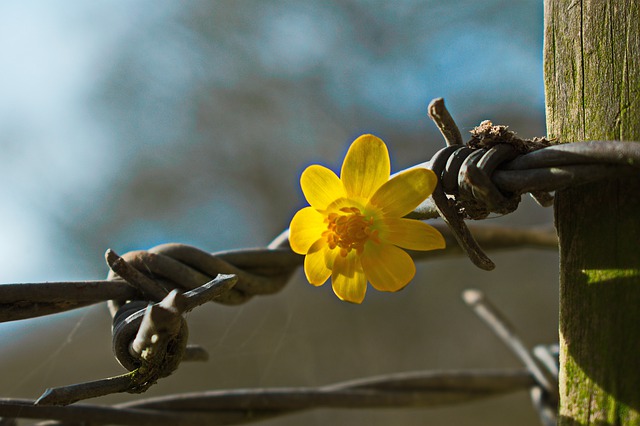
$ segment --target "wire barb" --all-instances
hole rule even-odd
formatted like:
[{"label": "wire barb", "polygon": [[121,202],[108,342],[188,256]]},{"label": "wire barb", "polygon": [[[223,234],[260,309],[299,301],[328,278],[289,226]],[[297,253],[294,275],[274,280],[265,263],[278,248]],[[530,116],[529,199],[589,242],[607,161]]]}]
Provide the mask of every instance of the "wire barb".
[{"label": "wire barb", "polygon": [[138,290],[147,300],[154,301],[161,301],[169,292],[160,286],[156,282],[128,264],[124,259],[117,254],[112,249],[108,249],[105,254],[105,258],[108,265],[111,270],[130,285]]},{"label": "wire barb", "polygon": [[[531,390],[531,395],[534,405],[538,410],[543,425],[555,424],[555,414],[559,400],[558,389],[557,365],[548,359],[551,348],[538,347],[533,356],[523,343],[514,328],[506,318],[486,297],[483,292],[475,289],[468,289],[463,292],[462,297],[465,302],[503,343],[508,347],[525,366],[537,383]],[[541,360],[547,370],[542,369],[536,361],[536,357]]]},{"label": "wire barb", "polygon": [[457,125],[447,109],[443,98],[436,98],[431,101],[428,107],[428,115],[435,123],[442,134],[448,147],[449,146],[462,145],[463,141],[461,134]]},{"label": "wire barb", "polygon": [[514,328],[509,322],[485,296],[480,290],[470,289],[463,292],[463,299],[473,310],[503,342],[524,364],[539,384],[544,390],[557,397],[557,386],[537,364],[535,360],[517,334]]}]

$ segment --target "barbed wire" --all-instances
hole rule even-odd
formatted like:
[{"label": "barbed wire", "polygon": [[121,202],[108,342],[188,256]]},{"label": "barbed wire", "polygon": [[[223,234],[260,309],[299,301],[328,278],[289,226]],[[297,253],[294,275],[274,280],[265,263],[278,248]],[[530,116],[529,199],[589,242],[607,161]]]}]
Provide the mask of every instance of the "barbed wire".
[{"label": "barbed wire", "polygon": [[280,388],[223,390],[188,394],[172,395],[108,407],[86,404],[80,404],[63,407],[34,405],[33,401],[0,399],[0,411],[2,415],[26,418],[55,419],[59,421],[42,423],[48,425],[66,425],[79,420],[92,424],[157,425],[225,425],[244,424],[315,408],[340,408],[359,409],[368,408],[437,407],[461,403],[528,389],[536,384],[526,370],[462,371],[430,373],[413,372],[373,378],[368,387],[347,386],[340,384],[319,388]]},{"label": "barbed wire", "polygon": [[463,298],[485,323],[525,365],[524,369],[428,371],[404,372],[348,381],[319,387],[269,388],[221,390],[173,395],[144,399],[108,407],[83,403],[69,406],[37,405],[31,400],[0,398],[0,416],[40,419],[55,419],[38,425],[75,425],[81,419],[84,424],[163,425],[230,425],[251,423],[282,415],[318,408],[361,409],[365,408],[438,407],[478,400],[529,389],[543,419],[545,415],[554,422],[557,396],[553,389],[557,389],[557,345],[537,346],[532,353],[527,350],[515,330],[493,304],[478,290],[468,290],[463,293]]},{"label": "barbed wire", "polygon": [[[107,253],[108,262],[126,276],[127,281],[111,270],[106,280],[7,284],[0,285],[0,323],[53,314],[112,300],[146,300],[157,302],[174,287],[183,291],[192,289],[215,278],[219,273],[237,275],[238,282],[231,291],[214,299],[217,303],[238,304],[246,301],[254,296],[274,294],[284,287],[291,273],[303,264],[304,257],[294,253],[287,246],[288,233],[284,232],[266,248],[254,248],[208,253],[191,246],[175,243],[163,244],[145,251],[135,251],[124,254],[121,261],[117,261],[118,256],[109,249]],[[524,228],[486,225],[471,227],[475,237],[485,249],[495,251],[522,248],[557,249],[557,237],[553,228]],[[449,228],[445,224],[436,223],[432,224],[445,236],[446,248],[442,250],[410,253],[415,260],[424,261],[463,255],[464,253]],[[155,297],[150,297],[142,280],[161,284],[160,291]],[[139,274],[127,274],[121,264],[131,265]],[[144,289],[138,291],[138,285]]]},{"label": "barbed wire", "polygon": [[[6,400],[0,412],[9,416],[52,415],[46,418],[65,420],[68,413],[80,407],[51,407],[116,392],[143,392],[159,379],[172,373],[181,361],[206,359],[206,351],[200,347],[187,345],[187,325],[182,314],[208,301],[232,305],[241,304],[258,295],[268,295],[280,291],[303,261],[303,257],[291,252],[286,230],[267,247],[212,253],[181,244],[166,244],[144,251],[129,252],[121,256],[109,249],[105,256],[111,271],[107,279],[81,282],[10,284],[0,285],[0,321],[10,321],[50,314],[108,301],[113,318],[113,347],[117,360],[130,372],[117,377],[47,390],[36,402],[36,406],[26,409],[24,401]],[[464,146],[459,130],[440,98],[429,105],[429,114],[443,134],[447,146],[435,154],[431,160],[416,166],[434,169],[440,180],[432,196],[408,216],[417,219],[443,218],[447,226],[437,226],[447,241],[447,250],[410,253],[417,261],[465,252],[476,266],[490,271],[495,265],[483,251],[530,246],[556,249],[557,241],[553,230],[532,230],[494,227],[468,227],[463,219],[482,219],[493,213],[506,214],[516,210],[522,194],[529,193],[544,207],[553,202],[553,191],[602,179],[637,175],[640,164],[640,144],[615,141],[585,142],[554,145],[552,141],[541,138],[523,141],[505,127],[484,122],[472,132],[472,140]],[[447,402],[457,392],[446,387],[440,392],[404,388],[400,386],[401,397],[385,389],[341,385],[285,391],[260,390],[198,394],[216,401],[233,399],[242,409],[235,423],[249,411],[267,416],[329,404],[333,392],[340,396],[334,404],[360,404],[384,405],[385,397],[401,406],[411,401],[419,405],[432,398]],[[519,382],[519,388],[530,388],[534,405],[539,407],[543,424],[552,424],[557,396],[557,369],[552,352],[542,349],[531,355],[504,320],[491,313],[497,312],[476,293],[466,293],[466,300],[522,360],[526,368],[527,382]],[[136,421],[142,421],[148,410],[137,412],[142,405],[131,404],[111,408],[121,414],[130,410]],[[268,408],[241,404],[248,401],[276,401]],[[375,383],[395,382],[399,377],[384,377]],[[491,390],[473,391],[476,396],[491,395]],[[190,425],[191,412],[179,421]],[[191,420],[196,421],[204,413],[197,412]],[[103,406],[101,413],[113,413]],[[451,378],[460,373],[444,375]],[[237,411],[237,405],[227,409]]]}]

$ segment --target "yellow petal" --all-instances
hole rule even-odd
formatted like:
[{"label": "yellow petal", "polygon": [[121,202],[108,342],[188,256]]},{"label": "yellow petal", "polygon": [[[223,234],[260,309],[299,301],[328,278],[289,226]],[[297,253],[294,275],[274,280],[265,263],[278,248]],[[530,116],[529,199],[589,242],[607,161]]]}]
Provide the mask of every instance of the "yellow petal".
[{"label": "yellow petal", "polygon": [[415,250],[426,250],[441,249],[445,248],[445,242],[444,238],[437,229],[423,222],[417,220],[401,218],[384,218],[382,221],[383,225],[380,229],[379,238],[383,241],[406,249]]},{"label": "yellow petal", "polygon": [[364,208],[364,204],[355,199],[351,198],[339,198],[329,205],[328,205],[325,213],[336,212],[343,208],[348,207],[355,207],[362,211]]},{"label": "yellow petal", "polygon": [[305,197],[311,206],[318,210],[324,210],[331,203],[338,199],[346,196],[346,192],[342,183],[335,173],[326,167],[318,165],[311,165],[305,169],[300,178],[301,187]]},{"label": "yellow petal", "polygon": [[390,172],[390,161],[387,148],[383,141],[375,136],[371,135],[362,135],[355,140],[350,147],[345,157],[341,172],[341,178],[348,196],[363,199],[367,199],[382,185],[389,180]]},{"label": "yellow petal", "polygon": [[304,261],[304,268],[305,274],[309,282],[315,286],[319,286],[325,283],[327,279],[331,276],[331,271],[327,266],[325,259],[328,251],[330,251],[328,247],[325,239],[318,239],[309,249]]},{"label": "yellow petal", "polygon": [[324,252],[324,259],[325,265],[328,269],[333,270],[333,266],[335,261],[335,258],[339,255],[340,249],[340,248],[329,249],[327,245],[327,249]]},{"label": "yellow petal", "polygon": [[343,301],[360,304],[364,299],[366,291],[366,278],[354,249],[345,257],[338,255],[335,258],[332,275],[332,287],[335,294]]},{"label": "yellow petal", "polygon": [[401,217],[411,212],[432,193],[437,183],[437,179],[435,173],[430,170],[422,168],[417,168],[406,171],[397,175],[380,187],[370,199],[369,204],[379,208],[385,216],[397,217]]},{"label": "yellow petal", "polygon": [[397,291],[406,286],[415,275],[415,265],[411,257],[403,250],[391,244],[379,244],[372,242],[368,242],[365,246],[364,250],[360,258],[362,266],[368,280],[375,289],[382,291]]},{"label": "yellow petal", "polygon": [[327,231],[327,225],[324,221],[324,216],[312,207],[306,207],[297,212],[294,216],[290,224],[289,239],[290,244],[293,251],[299,254],[306,254],[309,249],[321,236],[322,232]]}]

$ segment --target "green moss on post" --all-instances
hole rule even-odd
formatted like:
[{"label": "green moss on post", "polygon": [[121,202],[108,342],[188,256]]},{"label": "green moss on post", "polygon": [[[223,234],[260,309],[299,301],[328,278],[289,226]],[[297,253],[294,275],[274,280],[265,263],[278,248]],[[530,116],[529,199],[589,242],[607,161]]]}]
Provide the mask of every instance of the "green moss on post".
[{"label": "green moss on post", "polygon": [[[560,425],[640,425],[640,179],[620,179],[559,191],[556,199],[555,212],[560,244],[560,332],[561,354],[560,392]],[[640,16],[638,0],[545,0],[545,31],[544,62],[548,134],[564,142],[615,139],[640,141]]]}]

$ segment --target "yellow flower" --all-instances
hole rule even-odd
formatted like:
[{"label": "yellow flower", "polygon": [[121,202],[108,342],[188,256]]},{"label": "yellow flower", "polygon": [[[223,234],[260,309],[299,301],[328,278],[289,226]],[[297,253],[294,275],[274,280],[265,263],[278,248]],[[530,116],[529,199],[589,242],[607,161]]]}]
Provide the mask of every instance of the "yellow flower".
[{"label": "yellow flower", "polygon": [[434,228],[421,221],[403,218],[431,194],[437,183],[437,178],[431,170],[420,168],[408,170],[397,175],[390,180],[390,160],[386,145],[382,140],[372,135],[362,135],[353,142],[344,160],[340,178],[332,171],[320,165],[311,165],[302,174],[300,181],[303,192],[310,205],[297,212],[291,221],[289,238],[291,247],[294,252],[305,255],[304,268],[307,279],[312,285],[320,286],[331,276],[333,290],[340,299],[359,304],[364,298],[368,281],[377,290],[395,292],[406,286],[415,275],[415,266],[412,258],[402,248],[413,250],[427,250],[445,248],[445,241],[441,234]]}]

